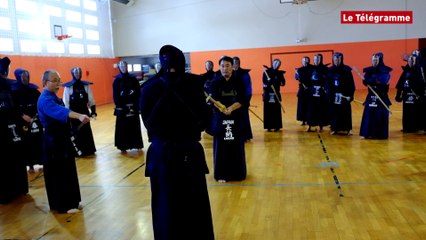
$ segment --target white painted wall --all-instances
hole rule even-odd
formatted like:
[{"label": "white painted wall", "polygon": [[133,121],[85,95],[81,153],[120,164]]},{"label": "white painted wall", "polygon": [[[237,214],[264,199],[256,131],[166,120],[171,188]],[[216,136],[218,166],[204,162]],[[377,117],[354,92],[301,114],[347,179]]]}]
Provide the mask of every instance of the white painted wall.
[{"label": "white painted wall", "polygon": [[[116,57],[156,54],[163,44],[173,44],[185,52],[221,50],[249,48],[257,48],[295,45],[352,42],[422,38],[426,37],[426,0],[321,0],[313,1],[303,5],[281,4],[279,0],[135,0],[135,5],[128,6],[112,1],[112,22],[115,53]],[[398,11],[413,10],[414,23],[409,25],[399,24],[341,24],[340,17],[341,11],[355,11],[357,10]],[[306,39],[300,43],[296,43],[296,39]]]}]

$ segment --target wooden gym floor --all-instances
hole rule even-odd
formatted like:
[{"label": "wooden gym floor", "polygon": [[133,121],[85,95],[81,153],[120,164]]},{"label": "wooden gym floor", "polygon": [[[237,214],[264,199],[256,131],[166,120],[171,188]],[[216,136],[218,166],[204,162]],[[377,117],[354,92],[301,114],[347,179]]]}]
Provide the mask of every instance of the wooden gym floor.
[{"label": "wooden gym floor", "polygon": [[[261,121],[251,114],[254,139],[246,145],[248,176],[244,182],[219,183],[213,180],[212,138],[204,133],[202,141],[211,173],[207,176],[216,240],[233,240],[322,239],[326,240],[369,239],[426,239],[426,134],[405,134],[401,132],[401,104],[395,103],[390,107],[393,112],[390,118],[390,138],[386,140],[363,140],[358,136],[363,107],[359,103],[353,103],[353,136],[329,135],[329,127],[322,133],[308,132],[295,120],[297,99],[294,93],[283,94],[283,104],[286,111],[284,118],[284,129],[279,132],[265,132]],[[91,122],[98,151],[95,156],[77,159],[77,163],[82,197],[83,211],[77,214],[58,214],[49,211],[45,190],[42,170],[29,174],[30,188],[29,194],[7,205],[0,205],[0,239],[59,239],[63,240],[74,239],[110,240],[125,239],[153,239],[151,216],[149,179],[144,177],[145,164],[145,153],[148,146],[145,129],[143,129],[145,148],[141,151],[131,151],[124,155],[113,146],[114,130],[113,104],[98,106],[98,119]],[[260,95],[255,95],[252,102],[252,110],[262,117],[262,104]],[[355,99],[364,100],[366,91],[358,91]],[[395,93],[390,93],[392,100]]]}]

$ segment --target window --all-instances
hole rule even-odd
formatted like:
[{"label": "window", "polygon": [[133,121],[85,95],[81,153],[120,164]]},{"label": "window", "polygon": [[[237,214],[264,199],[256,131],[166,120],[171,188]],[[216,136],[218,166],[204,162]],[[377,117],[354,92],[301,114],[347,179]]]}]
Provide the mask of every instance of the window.
[{"label": "window", "polygon": [[65,53],[65,47],[63,42],[48,42],[47,45],[47,52],[52,53],[63,53],[61,54]]},{"label": "window", "polygon": [[89,0],[84,0],[83,5],[85,9],[93,11],[97,11],[97,6],[95,1]]},{"label": "window", "polygon": [[81,22],[81,13],[75,11],[69,10],[67,10],[65,11],[66,19],[67,20],[71,22]]},{"label": "window", "polygon": [[8,9],[9,8],[8,4],[8,0],[0,0],[0,8]]},{"label": "window", "polygon": [[62,13],[61,8],[48,5],[45,5],[43,8],[44,14],[49,16],[53,16],[60,17],[62,16]]},{"label": "window", "polygon": [[[110,6],[110,1],[88,0],[4,0],[0,0],[0,51],[15,54],[33,55],[50,56],[67,55],[89,57],[97,56],[102,57],[114,57],[113,48],[111,38],[112,34],[111,29]],[[67,35],[71,38],[57,39],[61,35]]]},{"label": "window", "polygon": [[91,40],[99,40],[99,32],[94,30],[86,30],[86,39]]},{"label": "window", "polygon": [[28,53],[37,53],[42,52],[42,46],[40,42],[39,41],[29,40],[20,40],[20,46],[21,52]]},{"label": "window", "polygon": [[82,44],[70,43],[69,46],[69,50],[70,54],[84,54],[84,45]]},{"label": "window", "polygon": [[14,39],[8,38],[0,38],[0,52],[12,52],[14,51],[13,40]]},{"label": "window", "polygon": [[85,24],[96,26],[98,25],[98,18],[95,16],[87,14],[85,14]]},{"label": "window", "polygon": [[87,53],[91,55],[99,55],[100,53],[100,49],[99,45],[87,45]]},{"label": "window", "polygon": [[29,33],[35,35],[39,35],[40,33],[40,25],[39,23],[34,21],[28,20],[19,19],[18,22],[18,31],[22,33]]},{"label": "window", "polygon": [[0,17],[0,22],[1,22],[0,26],[0,30],[11,30],[11,26],[10,19],[7,17]]},{"label": "window", "polygon": [[83,30],[80,28],[72,27],[68,27],[67,30],[67,34],[71,36],[73,37],[71,38],[77,38],[82,39],[83,37]]},{"label": "window", "polygon": [[24,12],[28,14],[34,14],[38,12],[38,7],[37,2],[26,0],[16,0],[15,2],[16,10],[19,12]]},{"label": "window", "polygon": [[133,70],[138,72],[142,71],[142,65],[140,64],[133,64]]},{"label": "window", "polygon": [[64,2],[70,5],[76,6],[80,6],[80,0],[64,0]]}]

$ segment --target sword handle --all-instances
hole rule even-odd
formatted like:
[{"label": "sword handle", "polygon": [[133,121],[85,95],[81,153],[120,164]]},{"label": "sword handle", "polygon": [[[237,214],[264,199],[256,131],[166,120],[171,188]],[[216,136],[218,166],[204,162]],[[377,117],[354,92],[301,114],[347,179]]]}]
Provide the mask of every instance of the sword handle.
[{"label": "sword handle", "polygon": [[218,110],[219,108],[219,111],[224,112],[226,110],[226,106],[212,98],[210,95],[205,92],[204,93],[206,97],[206,101],[211,101]]}]

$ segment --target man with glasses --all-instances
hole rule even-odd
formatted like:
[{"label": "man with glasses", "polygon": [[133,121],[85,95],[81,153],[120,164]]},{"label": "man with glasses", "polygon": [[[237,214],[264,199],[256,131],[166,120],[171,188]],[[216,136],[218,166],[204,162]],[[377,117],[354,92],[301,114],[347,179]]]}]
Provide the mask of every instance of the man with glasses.
[{"label": "man with glasses", "polygon": [[87,115],[75,112],[65,107],[63,101],[57,95],[61,85],[59,72],[52,70],[48,70],[44,72],[42,80],[44,89],[39,98],[37,106],[40,120],[45,130],[43,139],[44,143],[44,176],[49,205],[51,210],[55,210],[59,213],[77,213],[81,207],[80,203],[81,199],[73,145],[71,138],[71,128],[69,124],[69,119],[78,119],[83,124],[89,123],[90,119]]}]

